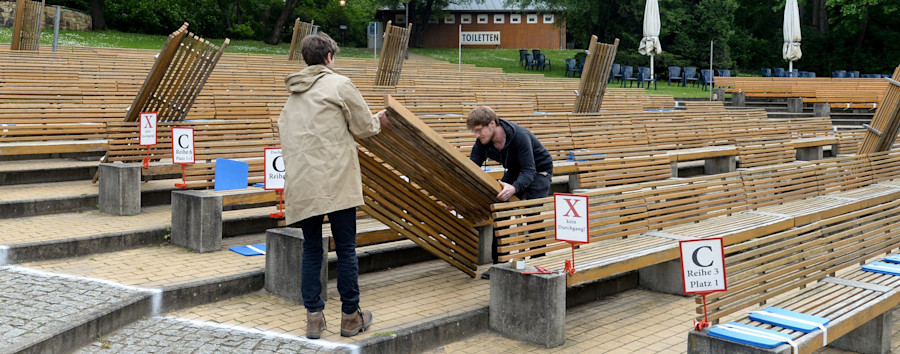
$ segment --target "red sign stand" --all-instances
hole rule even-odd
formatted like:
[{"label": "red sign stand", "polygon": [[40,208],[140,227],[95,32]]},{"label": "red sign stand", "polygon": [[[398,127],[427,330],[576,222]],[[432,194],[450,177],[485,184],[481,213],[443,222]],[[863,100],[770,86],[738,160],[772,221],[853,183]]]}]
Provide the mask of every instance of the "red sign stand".
[{"label": "red sign stand", "polygon": [[283,200],[283,190],[277,190],[277,192],[279,196],[279,203],[277,207],[277,212],[269,214],[270,219],[271,218],[278,219],[282,219],[284,218],[284,214],[283,209],[284,211]]},{"label": "red sign stand", "polygon": [[693,328],[698,332],[709,326],[706,296],[712,293],[720,291],[727,291],[727,280],[725,272],[724,246],[722,238],[718,237],[679,241],[680,255],[682,270],[682,279],[685,294],[701,295],[703,303],[704,317],[702,321],[693,320]]},{"label": "red sign stand", "polygon": [[564,261],[564,271],[570,275],[574,275],[576,271],[575,264],[575,250],[576,244],[584,244],[590,242],[589,227],[590,223],[589,206],[589,198],[584,195],[580,195],[560,193],[554,193],[554,224],[555,240],[569,243],[572,251],[572,259]]}]

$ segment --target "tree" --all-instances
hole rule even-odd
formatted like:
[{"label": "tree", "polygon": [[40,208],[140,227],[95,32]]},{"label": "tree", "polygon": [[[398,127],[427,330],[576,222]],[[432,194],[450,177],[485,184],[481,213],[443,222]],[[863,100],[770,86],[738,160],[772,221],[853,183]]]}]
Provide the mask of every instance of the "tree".
[{"label": "tree", "polygon": [[450,4],[455,2],[455,0],[377,0],[376,4],[382,6],[387,6],[396,9],[408,10],[409,16],[407,23],[413,24],[410,42],[412,47],[422,47],[424,44],[424,34],[429,25],[429,21],[432,17]]},{"label": "tree", "polygon": [[107,28],[106,22],[103,11],[104,0],[91,0],[90,2],[92,22],[92,30],[106,30]]},{"label": "tree", "polygon": [[285,5],[279,17],[278,17],[273,25],[273,28],[270,36],[263,41],[266,43],[272,45],[276,45],[279,43],[284,26],[288,19],[291,15],[299,0],[286,0]]}]

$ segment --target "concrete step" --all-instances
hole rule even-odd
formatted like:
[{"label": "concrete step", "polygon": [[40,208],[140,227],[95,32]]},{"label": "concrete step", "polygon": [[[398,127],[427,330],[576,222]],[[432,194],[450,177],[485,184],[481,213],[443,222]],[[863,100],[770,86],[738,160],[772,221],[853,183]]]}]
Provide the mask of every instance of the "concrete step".
[{"label": "concrete step", "polygon": [[[63,352],[87,345],[99,338],[111,338],[109,334],[137,320],[203,305],[255,292],[263,293],[265,256],[245,257],[226,249],[230,246],[265,242],[265,233],[235,237],[226,240],[222,251],[203,254],[187,252],[177,247],[163,245],[74,258],[1,266],[0,274],[4,284],[26,284],[0,289],[0,300],[5,308],[14,307],[11,311],[0,311],[0,323],[8,324],[13,330],[0,332],[0,343],[5,348],[17,348],[12,352]],[[434,259],[410,240],[387,243],[359,248],[360,272],[366,274]],[[329,256],[330,269],[336,267],[336,257],[333,252]],[[68,313],[69,309],[77,310],[77,317]],[[147,338],[138,333],[134,338]],[[458,278],[460,272],[451,272]]]},{"label": "concrete step", "polygon": [[[20,184],[0,186],[0,219],[13,218],[92,210],[97,209],[99,204],[98,189],[98,184],[93,184],[88,180],[65,181],[61,182]],[[141,206],[146,207],[170,203],[172,190],[178,190],[174,186],[175,180],[160,180],[141,183]]]},{"label": "concrete step", "polygon": [[3,161],[0,165],[0,186],[24,184],[45,183],[80,180],[90,180],[98,170],[99,163],[95,160],[85,160],[70,158],[63,158],[59,159],[46,159]]}]

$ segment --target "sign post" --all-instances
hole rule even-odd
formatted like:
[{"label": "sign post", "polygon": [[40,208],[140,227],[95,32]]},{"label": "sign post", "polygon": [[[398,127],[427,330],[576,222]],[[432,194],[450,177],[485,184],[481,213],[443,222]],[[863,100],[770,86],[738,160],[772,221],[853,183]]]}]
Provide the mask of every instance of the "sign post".
[{"label": "sign post", "polygon": [[141,112],[140,115],[139,146],[147,146],[147,154],[143,162],[143,168],[149,168],[149,163],[150,147],[157,144],[157,112]]},{"label": "sign post", "polygon": [[194,133],[193,127],[172,127],[172,149],[173,163],[182,166],[182,183],[176,183],[175,186],[182,189],[186,189],[185,170],[185,166],[191,164],[195,164]]},{"label": "sign post", "polygon": [[704,307],[704,320],[699,322],[695,321],[694,328],[699,331],[709,325],[706,304],[706,296],[714,292],[727,290],[724,256],[724,250],[722,238],[707,238],[703,239],[680,241],[681,261],[684,293],[702,295]]},{"label": "sign post", "polygon": [[575,273],[575,245],[589,242],[589,233],[590,229],[588,204],[589,200],[588,196],[562,193],[554,193],[555,233],[555,239],[569,243],[572,249],[572,259],[565,262],[565,271],[572,275]]},{"label": "sign post", "polygon": [[269,214],[270,218],[274,218],[279,219],[284,218],[283,205],[284,176],[285,168],[281,147],[264,148],[265,175],[264,182],[264,190],[276,190],[279,196],[278,212]]}]

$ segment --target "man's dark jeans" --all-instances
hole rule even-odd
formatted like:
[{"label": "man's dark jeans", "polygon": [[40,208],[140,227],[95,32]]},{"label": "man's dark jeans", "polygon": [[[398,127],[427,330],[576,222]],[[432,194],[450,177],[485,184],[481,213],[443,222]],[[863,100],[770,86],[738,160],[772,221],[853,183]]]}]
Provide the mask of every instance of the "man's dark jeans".
[{"label": "man's dark jeans", "polygon": [[[356,252],[356,207],[332,212],[327,214],[331,225],[332,234],[338,259],[337,272],[337,287],[342,300],[342,313],[352,313],[359,309],[358,263]],[[325,306],[324,300],[320,298],[321,290],[320,274],[323,256],[322,233],[322,226],[325,215],[318,215],[302,220],[294,225],[299,224],[304,236],[301,278],[301,292],[304,305],[310,312],[322,311]]]}]

